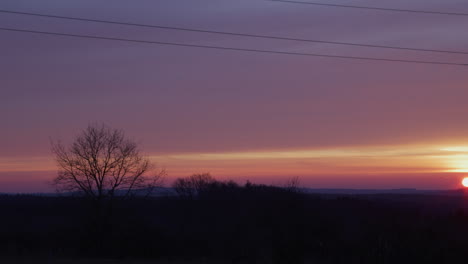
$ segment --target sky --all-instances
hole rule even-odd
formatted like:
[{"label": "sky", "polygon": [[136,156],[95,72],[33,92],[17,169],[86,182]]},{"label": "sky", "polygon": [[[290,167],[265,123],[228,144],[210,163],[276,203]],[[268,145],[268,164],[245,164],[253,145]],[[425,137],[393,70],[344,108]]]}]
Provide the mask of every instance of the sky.
[{"label": "sky", "polygon": [[[2,121],[0,143],[0,192],[39,192],[51,190],[50,182],[57,170],[50,148],[51,139],[70,143],[89,123],[100,122],[125,131],[127,136],[137,141],[145,154],[168,172],[168,180],[194,173],[210,172],[215,178],[281,184],[293,177],[299,177],[302,186],[314,188],[397,188],[448,189],[459,188],[461,178],[468,175],[468,88],[468,67],[354,60],[216,50],[41,35],[0,30],[0,117]],[[166,26],[344,42],[468,52],[467,17],[394,12],[292,4],[263,0],[141,0],[135,1],[113,0],[2,0],[0,9],[7,10]],[[468,55],[382,49],[262,39],[62,20],[0,13],[0,27],[202,45],[348,56],[468,63]],[[385,1],[355,0],[355,5],[448,12],[468,13],[466,1],[403,0]],[[324,3],[352,4],[337,0]]]}]

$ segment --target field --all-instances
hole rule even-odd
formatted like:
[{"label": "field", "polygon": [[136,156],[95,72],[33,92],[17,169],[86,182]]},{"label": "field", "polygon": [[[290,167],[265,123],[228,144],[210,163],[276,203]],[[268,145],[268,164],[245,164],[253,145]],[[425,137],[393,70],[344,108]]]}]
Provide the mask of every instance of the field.
[{"label": "field", "polygon": [[174,196],[145,199],[136,199],[103,204],[97,207],[93,201],[77,197],[0,196],[0,207],[4,213],[0,221],[0,255],[3,263],[154,263],[159,264],[182,263],[372,263],[462,263],[468,256],[466,245],[468,241],[468,199],[462,191],[403,194],[310,194],[263,185],[237,186],[220,185],[191,198]]}]

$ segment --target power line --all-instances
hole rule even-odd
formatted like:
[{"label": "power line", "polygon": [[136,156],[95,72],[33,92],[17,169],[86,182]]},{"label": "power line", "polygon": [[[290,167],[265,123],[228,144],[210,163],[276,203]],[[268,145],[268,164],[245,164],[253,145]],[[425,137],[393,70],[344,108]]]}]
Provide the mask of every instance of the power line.
[{"label": "power line", "polygon": [[416,48],[380,45],[367,44],[344,42],[309,39],[285,37],[242,33],[198,29],[179,27],[174,27],[155,25],[132,23],[113,21],[93,19],[74,17],[53,15],[24,12],[5,10],[0,9],[0,13],[6,13],[32,16],[52,18],[69,20],[101,23],[121,25],[152,28],[192,32],[205,33],[225,35],[258,38],[264,39],[283,40],[302,42],[315,43],[342,45],[364,47],[379,48],[401,50],[406,50],[426,52],[446,53],[457,54],[463,54],[468,55],[468,52],[431,49]]},{"label": "power line", "polygon": [[460,16],[468,16],[468,13],[460,13],[448,12],[430,11],[418,10],[406,9],[386,8],[378,7],[360,6],[350,5],[336,4],[322,3],[312,2],[308,2],[292,0],[268,0],[270,1],[277,2],[281,2],[297,4],[302,4],[322,6],[337,7],[349,8],[362,9],[377,10],[382,11],[403,12],[429,14],[443,15]]},{"label": "power line", "polygon": [[468,66],[468,64],[445,62],[430,61],[408,60],[392,59],[368,57],[347,56],[335,55],[319,54],[309,53],[291,52],[257,49],[237,48],[218,46],[203,45],[179,43],[170,42],[152,41],[131,39],[123,38],[109,37],[90,35],[73,34],[31,30],[8,28],[0,27],[0,30],[15,32],[40,34],[47,35],[72,37],[76,38],[97,39],[103,40],[127,42],[151,44],[185,47],[189,47],[209,49],[223,50],[236,51],[260,53],[281,54],[285,55],[308,56],[330,58],[335,58],[355,60],[374,61],[396,62],[403,63],[412,63],[423,64],[440,65],[463,66]]}]

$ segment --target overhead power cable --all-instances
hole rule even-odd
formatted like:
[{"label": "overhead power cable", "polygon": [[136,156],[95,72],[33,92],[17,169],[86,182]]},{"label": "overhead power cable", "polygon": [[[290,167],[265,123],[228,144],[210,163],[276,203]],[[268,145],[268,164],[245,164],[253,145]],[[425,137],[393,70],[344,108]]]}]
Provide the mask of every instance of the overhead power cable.
[{"label": "overhead power cable", "polygon": [[123,38],[89,35],[73,34],[31,30],[0,27],[0,30],[13,32],[30,33],[66,37],[107,40],[112,41],[128,42],[150,44],[184,47],[188,47],[208,49],[248,52],[259,53],[279,54],[286,55],[305,56],[329,58],[346,59],[352,60],[371,61],[397,62],[402,63],[426,64],[435,65],[467,66],[468,64],[456,63],[449,62],[429,61],[411,60],[393,59],[369,57],[348,56],[323,54],[307,53],[295,52],[279,51],[259,49],[236,48],[230,47],[216,46],[192,44],[168,42],[156,41],[140,40]]},{"label": "overhead power cable", "polygon": [[405,50],[425,52],[447,53],[456,54],[463,54],[468,55],[468,52],[433,49],[429,49],[405,47],[382,45],[378,45],[358,43],[331,41],[313,39],[297,38],[254,34],[230,32],[188,28],[182,27],[173,27],[167,26],[132,23],[114,21],[93,19],[74,17],[53,15],[5,10],[0,9],[0,13],[6,13],[50,18],[90,22],[112,24],[129,26],[153,28],[171,30],[202,33],[218,34],[223,35],[238,36],[255,38],[279,40],[314,43],[354,46],[372,48],[379,48],[401,50]]},{"label": "overhead power cable", "polygon": [[310,2],[294,0],[268,0],[270,1],[277,2],[281,2],[297,4],[303,4],[321,6],[337,7],[348,8],[362,9],[375,10],[383,11],[400,12],[414,13],[429,14],[443,15],[460,16],[468,16],[468,13],[443,12],[437,11],[432,11],[416,10],[408,9],[386,8],[380,7],[360,6],[340,4],[322,3],[314,2]]}]

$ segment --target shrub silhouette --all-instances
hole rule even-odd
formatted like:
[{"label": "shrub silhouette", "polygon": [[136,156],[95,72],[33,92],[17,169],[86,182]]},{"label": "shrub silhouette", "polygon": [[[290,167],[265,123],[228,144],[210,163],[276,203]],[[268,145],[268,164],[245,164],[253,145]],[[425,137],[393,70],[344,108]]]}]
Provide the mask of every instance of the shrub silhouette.
[{"label": "shrub silhouette", "polygon": [[216,183],[216,180],[208,173],[201,174],[194,174],[188,177],[184,178],[179,178],[175,180],[173,184],[173,188],[179,196],[192,199],[199,195],[210,187],[211,185]]}]

